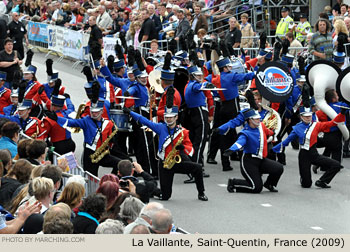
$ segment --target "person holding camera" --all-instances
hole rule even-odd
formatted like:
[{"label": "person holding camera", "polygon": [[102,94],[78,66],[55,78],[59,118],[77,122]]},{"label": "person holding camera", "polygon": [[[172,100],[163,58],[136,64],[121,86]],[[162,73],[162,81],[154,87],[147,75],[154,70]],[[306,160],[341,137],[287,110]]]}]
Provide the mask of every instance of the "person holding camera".
[{"label": "person holding camera", "polygon": [[[160,190],[157,186],[157,182],[156,182],[155,178],[148,173],[144,171],[139,163],[135,162],[131,162],[128,160],[121,160],[118,165],[118,175],[120,179],[120,188],[129,188],[129,180],[135,185],[136,189],[136,194],[139,195],[141,201],[148,204],[150,198],[156,193],[158,195],[160,194]],[[140,182],[134,175],[135,172],[143,178],[144,182]]]}]

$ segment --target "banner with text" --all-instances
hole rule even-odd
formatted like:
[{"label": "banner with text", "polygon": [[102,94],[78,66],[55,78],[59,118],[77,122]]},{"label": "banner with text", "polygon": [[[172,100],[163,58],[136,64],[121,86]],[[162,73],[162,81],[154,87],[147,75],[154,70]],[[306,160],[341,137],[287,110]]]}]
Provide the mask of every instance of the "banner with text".
[{"label": "banner with text", "polygon": [[46,24],[41,23],[37,23],[29,21],[28,24],[28,39],[34,41],[46,43],[48,43],[48,25]]},{"label": "banner with text", "polygon": [[83,59],[83,35],[81,32],[65,29],[64,35],[63,48],[63,54],[66,56],[81,60]]},{"label": "banner with text", "polygon": [[48,49],[49,49],[56,52],[61,53],[63,54],[64,36],[64,35],[66,28],[59,26],[52,25],[48,25]]},{"label": "banner with text", "polygon": [[121,44],[119,38],[109,37],[104,37],[103,40],[103,57],[106,62],[109,55],[114,55],[112,56],[116,57],[115,49],[114,49],[117,42],[117,40],[120,46]]}]

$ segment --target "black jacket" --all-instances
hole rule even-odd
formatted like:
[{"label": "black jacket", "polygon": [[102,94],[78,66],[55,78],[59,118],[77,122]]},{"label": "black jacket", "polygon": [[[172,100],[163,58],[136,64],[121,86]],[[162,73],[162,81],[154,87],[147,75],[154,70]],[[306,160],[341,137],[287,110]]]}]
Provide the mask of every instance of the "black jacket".
[{"label": "black jacket", "polygon": [[159,30],[162,30],[162,24],[160,18],[160,17],[155,14],[154,14],[151,19],[154,21],[155,27],[157,34],[161,31]]},{"label": "black jacket", "polygon": [[136,177],[132,176],[125,176],[120,178],[124,180],[130,179],[134,184],[136,188],[136,194],[140,195],[140,200],[145,203],[149,203],[149,198],[152,197],[154,192],[157,187],[157,182],[153,176],[152,176],[148,173],[144,171],[140,174],[144,181],[145,182],[139,182],[139,181]]}]

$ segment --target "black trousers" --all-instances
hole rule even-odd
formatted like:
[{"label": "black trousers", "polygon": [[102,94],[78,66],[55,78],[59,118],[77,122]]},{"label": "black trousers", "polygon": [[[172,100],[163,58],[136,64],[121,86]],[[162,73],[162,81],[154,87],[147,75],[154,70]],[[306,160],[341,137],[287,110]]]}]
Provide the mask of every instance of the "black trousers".
[{"label": "black trousers", "polygon": [[301,186],[307,188],[311,187],[312,183],[311,174],[311,165],[316,165],[324,167],[326,169],[324,174],[320,178],[319,180],[328,184],[340,170],[341,166],[340,162],[325,156],[319,154],[317,150],[316,145],[313,145],[309,150],[301,149],[298,156],[299,168]]},{"label": "black trousers", "polygon": [[76,147],[75,142],[70,138],[68,139],[52,143],[55,148],[54,151],[62,155],[69,152],[74,152]]},{"label": "black trousers", "polygon": [[118,163],[122,160],[112,155],[108,154],[102,158],[99,162],[95,164],[91,162],[91,160],[90,155],[94,153],[95,152],[85,147],[84,149],[83,158],[83,166],[84,170],[85,170],[96,176],[98,176],[98,170],[99,166],[107,167],[111,167],[113,168],[111,173],[115,174],[116,176],[118,173]]},{"label": "black trousers", "polygon": [[128,155],[128,151],[126,141],[127,143],[127,138],[133,133],[131,132],[126,132],[118,131],[114,138],[113,139],[114,144],[111,150],[111,154],[121,159],[129,159],[131,162],[132,160]]},{"label": "black trousers", "polygon": [[203,165],[204,163],[203,158],[203,154],[207,138],[208,130],[209,130],[208,115],[208,111],[207,111],[200,107],[195,107],[197,108],[190,108],[189,111],[190,118],[189,131],[189,137],[192,143],[194,149],[194,153],[191,158],[193,162],[199,163]]},{"label": "black trousers", "polygon": [[341,163],[342,159],[342,154],[343,150],[342,149],[343,147],[342,134],[340,130],[324,133],[323,142],[324,140],[325,149],[323,153],[324,156],[330,157],[335,160],[336,160]]},{"label": "black trousers", "polygon": [[175,164],[170,170],[163,168],[163,161],[161,160],[158,161],[159,167],[160,188],[162,192],[162,199],[167,200],[171,197],[172,193],[172,187],[174,175],[175,173],[186,174],[190,174],[194,177],[197,190],[199,195],[205,191],[204,186],[202,168],[200,164],[192,162],[187,155],[181,155],[182,160],[181,163]]},{"label": "black trousers", "polygon": [[[261,159],[253,157],[249,154],[243,154],[241,161],[241,172],[245,180],[241,179],[234,179],[234,184],[237,192],[259,193],[263,190],[263,185],[269,185],[276,186],[283,172],[283,165],[275,161],[271,160],[267,158]],[[269,174],[266,180],[264,184],[263,183],[262,178],[262,174]]]},{"label": "black trousers", "polygon": [[23,42],[21,39],[20,41],[16,41],[16,43],[14,43],[13,48],[14,51],[15,49],[18,53],[18,57],[22,59],[24,58],[24,51]]},{"label": "black trousers", "polygon": [[[223,101],[222,104],[219,114],[220,120],[220,125],[222,125],[226,123],[230,120],[236,117],[238,113],[240,110],[238,97],[234,99],[227,101]],[[227,157],[223,156],[224,151],[230,147],[231,147],[233,143],[237,140],[237,134],[235,129],[230,129],[228,133],[225,135],[220,135],[220,142],[221,160],[223,168],[227,168],[230,167],[230,162],[229,157]]]},{"label": "black trousers", "polygon": [[[281,117],[281,130],[277,136],[278,141],[273,144],[275,145],[279,144],[282,140],[285,134],[287,134],[289,135],[293,129],[292,127],[296,125],[300,120],[298,114],[299,113],[294,113],[290,119],[291,119],[291,123],[287,126],[286,127],[285,121],[286,117],[285,116],[285,110]],[[276,153],[278,161],[282,163],[286,162],[285,148],[282,149],[284,150],[280,153]],[[297,148],[299,144],[298,143],[298,138],[295,138],[292,142],[292,146]]]},{"label": "black trousers", "polygon": [[[209,139],[207,156],[208,158],[215,159],[216,156],[220,146],[220,134],[216,133],[211,133]],[[214,117],[213,122],[213,128],[217,128],[222,125],[220,125],[220,113],[219,113],[221,106],[221,102],[217,101],[215,101]]]},{"label": "black trousers", "polygon": [[[156,173],[157,167],[157,162],[155,158],[153,143],[153,135],[152,131],[146,132],[142,125],[134,120],[131,121],[132,124],[134,140],[134,148],[135,154],[137,161],[142,167],[145,171],[153,175]],[[141,114],[147,118],[148,118],[148,113],[144,111],[139,108],[135,108],[135,112]]]}]

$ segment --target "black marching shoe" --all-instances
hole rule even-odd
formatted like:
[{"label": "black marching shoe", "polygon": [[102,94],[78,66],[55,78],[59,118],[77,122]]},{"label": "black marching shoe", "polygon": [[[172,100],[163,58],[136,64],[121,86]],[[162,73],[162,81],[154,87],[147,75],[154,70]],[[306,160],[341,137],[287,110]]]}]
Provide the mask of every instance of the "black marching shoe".
[{"label": "black marching shoe", "polygon": [[198,199],[202,201],[208,201],[208,197],[203,193],[199,194],[198,195]]},{"label": "black marching shoe", "polygon": [[315,183],[315,186],[322,188],[331,188],[331,186],[330,186],[324,182],[319,180],[318,179]]},{"label": "black marching shoe", "polygon": [[274,186],[270,184],[268,185],[269,184],[264,184],[264,187],[270,191],[271,192],[278,192],[278,191]]},{"label": "black marching shoe", "polygon": [[214,160],[216,159],[208,158],[207,161],[208,164],[217,164],[217,161]]},{"label": "black marching shoe", "polygon": [[189,179],[185,180],[184,183],[186,184],[195,183],[195,181],[194,177],[189,174],[188,173]]},{"label": "black marching shoe", "polygon": [[235,189],[234,191],[235,187],[233,181],[233,179],[228,179],[227,187],[227,191],[231,193],[235,192]]},{"label": "black marching shoe", "polygon": [[204,169],[202,169],[203,177],[203,178],[207,178],[211,176],[210,175],[206,173],[205,173]]},{"label": "black marching shoe", "polygon": [[313,173],[316,174],[317,174],[317,169],[318,171],[319,166],[315,165],[313,165],[312,168]]}]

